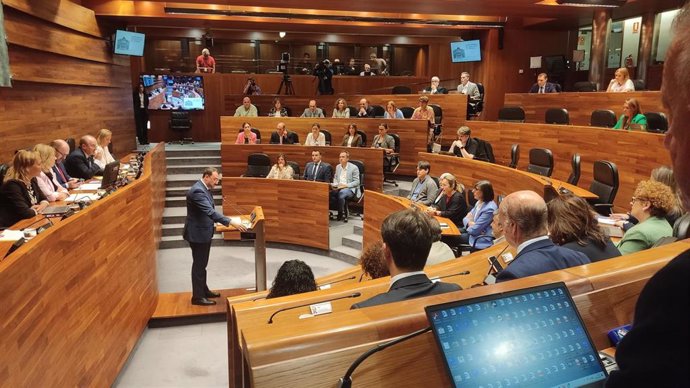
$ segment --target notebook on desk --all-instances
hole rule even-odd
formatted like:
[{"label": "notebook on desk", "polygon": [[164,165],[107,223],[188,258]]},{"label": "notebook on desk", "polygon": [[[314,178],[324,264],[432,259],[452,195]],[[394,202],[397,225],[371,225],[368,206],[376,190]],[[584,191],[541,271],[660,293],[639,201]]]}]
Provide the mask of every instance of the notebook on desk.
[{"label": "notebook on desk", "polygon": [[608,376],[564,282],[541,286],[425,307],[426,313],[448,373],[449,379],[456,387],[603,387]]},{"label": "notebook on desk", "polygon": [[40,212],[43,215],[47,217],[51,217],[60,216],[64,214],[69,212],[71,210],[70,206],[48,206]]}]

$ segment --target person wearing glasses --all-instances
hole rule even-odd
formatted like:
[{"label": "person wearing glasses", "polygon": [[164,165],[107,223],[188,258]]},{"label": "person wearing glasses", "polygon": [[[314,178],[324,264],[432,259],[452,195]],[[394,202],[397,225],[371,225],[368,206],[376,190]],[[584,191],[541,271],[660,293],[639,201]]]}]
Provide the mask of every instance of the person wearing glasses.
[{"label": "person wearing glasses", "polygon": [[463,219],[463,230],[461,236],[461,243],[470,245],[476,249],[483,249],[493,245],[493,232],[491,224],[498,207],[494,201],[494,191],[491,183],[487,180],[479,180],[473,188],[472,193],[476,202],[474,206]]},{"label": "person wearing glasses", "polygon": [[67,172],[63,163],[69,153],[69,146],[65,140],[57,139],[53,141],[49,144],[55,149],[56,161],[52,169],[54,175],[61,186],[68,189],[73,189],[79,187],[81,184],[78,179],[71,177]]},{"label": "person wearing glasses", "polygon": [[650,248],[660,239],[664,237],[672,236],[673,232],[672,228],[668,221],[664,218],[668,212],[672,209],[675,203],[674,195],[670,188],[662,183],[649,180],[639,183],[634,193],[631,203],[631,209],[630,214],[640,222],[628,230],[616,247],[624,255],[636,252]]}]

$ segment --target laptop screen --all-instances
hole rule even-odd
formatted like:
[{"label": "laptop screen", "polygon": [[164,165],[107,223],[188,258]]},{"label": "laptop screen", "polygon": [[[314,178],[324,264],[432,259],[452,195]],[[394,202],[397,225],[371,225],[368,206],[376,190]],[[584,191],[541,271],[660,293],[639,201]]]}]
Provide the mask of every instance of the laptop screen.
[{"label": "laptop screen", "polygon": [[604,387],[607,375],[564,282],[547,285],[431,306],[425,308],[437,344],[444,358],[449,377],[455,387],[482,387],[486,388],[523,387]]}]

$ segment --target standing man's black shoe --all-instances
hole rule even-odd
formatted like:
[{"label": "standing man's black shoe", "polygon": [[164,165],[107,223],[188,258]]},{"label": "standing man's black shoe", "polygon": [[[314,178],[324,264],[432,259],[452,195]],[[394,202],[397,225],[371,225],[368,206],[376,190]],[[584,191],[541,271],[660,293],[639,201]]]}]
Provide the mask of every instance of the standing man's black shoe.
[{"label": "standing man's black shoe", "polygon": [[206,292],[206,298],[218,298],[222,295],[220,293],[214,292],[209,290],[207,291]]},{"label": "standing man's black shoe", "polygon": [[192,298],[191,302],[193,305],[197,305],[206,306],[216,305],[216,302],[208,299],[206,298]]}]

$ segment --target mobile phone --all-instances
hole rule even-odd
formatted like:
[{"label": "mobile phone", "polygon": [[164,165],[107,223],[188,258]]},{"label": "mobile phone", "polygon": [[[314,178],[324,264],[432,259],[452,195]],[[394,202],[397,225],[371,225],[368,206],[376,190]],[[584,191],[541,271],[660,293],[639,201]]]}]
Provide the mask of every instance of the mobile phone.
[{"label": "mobile phone", "polygon": [[488,260],[490,264],[489,273],[497,273],[503,270],[504,269],[496,256],[491,256],[486,259]]}]

